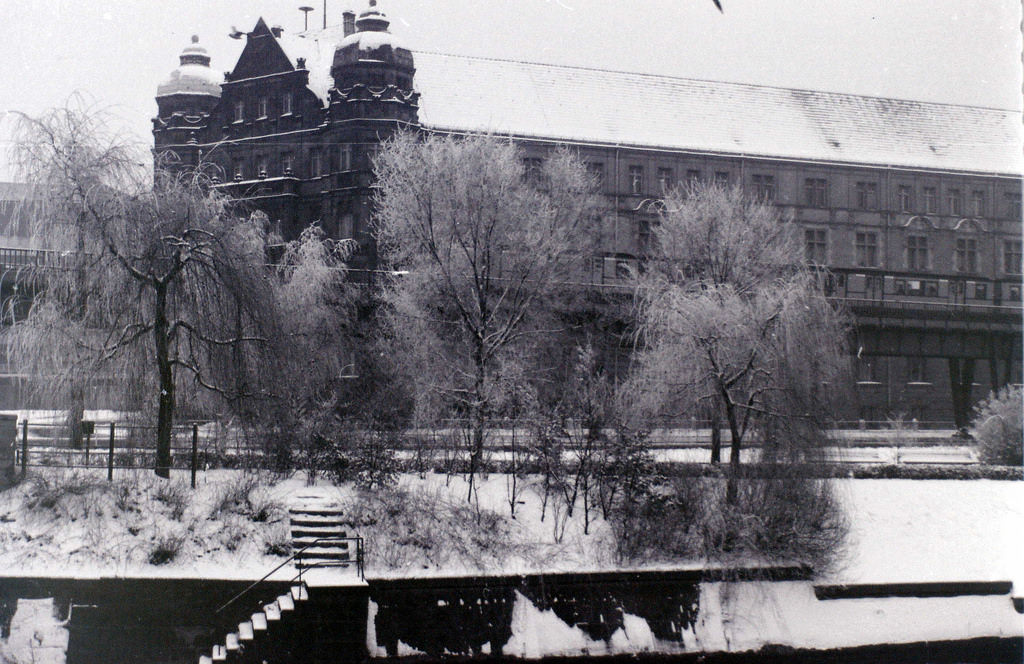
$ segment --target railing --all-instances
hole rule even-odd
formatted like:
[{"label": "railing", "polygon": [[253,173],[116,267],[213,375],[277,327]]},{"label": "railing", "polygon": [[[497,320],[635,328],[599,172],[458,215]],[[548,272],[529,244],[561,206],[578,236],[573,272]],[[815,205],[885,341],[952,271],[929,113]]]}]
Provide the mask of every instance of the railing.
[{"label": "railing", "polygon": [[[14,462],[24,478],[29,467],[55,467],[81,469],[107,469],[107,480],[112,482],[114,469],[131,469],[155,466],[156,459],[155,442],[156,427],[151,426],[85,422],[80,442],[76,444],[66,425],[46,423],[32,423],[24,420],[19,423],[18,440],[12,441],[15,449]],[[187,468],[191,473],[191,486],[195,488],[197,471],[208,464],[210,436],[205,437],[205,445],[201,451],[199,423],[172,426],[172,467]],[[175,466],[173,459],[186,461]]]},{"label": "railing", "polygon": [[273,568],[260,579],[252,583],[215,610],[215,614],[218,614],[232,605],[261,584],[265,582],[273,575],[287,565],[297,560],[299,561],[298,572],[289,582],[302,581],[303,574],[306,569],[338,566],[340,563],[323,563],[304,566],[301,562],[303,554],[309,549],[326,542],[356,542],[356,560],[347,562],[355,562],[359,580],[364,582],[364,558],[363,537],[326,536],[313,541],[294,553],[287,559]]}]

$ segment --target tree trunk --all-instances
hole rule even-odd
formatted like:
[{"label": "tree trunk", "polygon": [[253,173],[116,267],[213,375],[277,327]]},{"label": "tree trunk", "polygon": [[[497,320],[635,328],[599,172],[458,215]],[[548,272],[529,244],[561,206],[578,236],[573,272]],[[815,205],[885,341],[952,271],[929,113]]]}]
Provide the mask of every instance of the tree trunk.
[{"label": "tree trunk", "polygon": [[711,440],[711,464],[720,464],[721,448],[721,435],[719,414],[717,410],[713,408],[710,412]]},{"label": "tree trunk", "polygon": [[730,470],[727,485],[727,503],[731,505],[736,504],[737,496],[737,485],[740,462],[740,456],[742,440],[736,409],[727,393],[723,389],[723,396],[727,420],[729,425],[731,438],[730,453]]},{"label": "tree trunk", "polygon": [[156,289],[156,295],[154,323],[154,339],[160,386],[157,432],[155,474],[163,478],[169,478],[171,463],[171,439],[175,400],[173,373],[170,355],[169,325],[166,313],[167,301],[166,284],[158,283]]},{"label": "tree trunk", "polygon": [[475,477],[481,465],[484,441],[484,433],[485,417],[483,399],[483,391],[485,380],[485,371],[482,346],[478,343],[474,356],[476,373],[470,411],[471,441],[471,451],[467,500],[472,501]]},{"label": "tree trunk", "polygon": [[69,442],[71,447],[75,449],[82,449],[83,429],[82,421],[84,417],[84,389],[80,384],[76,384],[71,390],[70,399],[70,407],[67,414],[67,424],[69,435]]}]

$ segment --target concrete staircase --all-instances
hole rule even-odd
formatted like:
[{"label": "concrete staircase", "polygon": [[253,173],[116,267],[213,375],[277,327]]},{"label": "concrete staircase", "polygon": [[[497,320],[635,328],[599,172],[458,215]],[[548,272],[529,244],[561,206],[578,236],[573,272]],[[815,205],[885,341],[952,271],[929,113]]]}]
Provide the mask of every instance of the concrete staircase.
[{"label": "concrete staircase", "polygon": [[227,634],[223,643],[213,644],[209,655],[204,654],[199,656],[199,664],[211,664],[215,662],[254,663],[277,660],[286,653],[281,653],[281,644],[292,641],[288,636],[295,630],[299,609],[309,599],[308,590],[305,584],[296,584],[291,587],[289,592],[281,595],[275,600],[263,606],[261,610],[252,613],[249,619],[239,623],[236,631]]},{"label": "concrete staircase", "polygon": [[357,554],[355,542],[340,540],[348,536],[348,528],[343,511],[334,505],[293,506],[289,511],[293,550],[297,555],[295,562],[297,568],[330,567],[354,568],[357,563]]}]

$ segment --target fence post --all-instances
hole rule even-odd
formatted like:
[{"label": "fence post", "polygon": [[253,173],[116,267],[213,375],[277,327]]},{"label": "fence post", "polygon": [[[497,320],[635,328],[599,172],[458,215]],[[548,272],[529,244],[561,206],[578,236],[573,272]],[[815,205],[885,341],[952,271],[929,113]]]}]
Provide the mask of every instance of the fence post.
[{"label": "fence post", "polygon": [[90,452],[91,432],[86,434],[85,445],[85,466],[88,468],[90,459]]},{"label": "fence post", "polygon": [[108,482],[112,481],[113,477],[114,448],[115,436],[115,422],[110,423],[109,437],[108,460]]},{"label": "fence post", "polygon": [[192,427],[192,438],[191,461],[191,488],[195,490],[196,484],[196,477],[198,462],[198,425],[194,423]]},{"label": "fence post", "polygon": [[21,467],[21,474],[23,480],[27,475],[28,445],[28,421],[26,417],[22,424],[22,444]]}]

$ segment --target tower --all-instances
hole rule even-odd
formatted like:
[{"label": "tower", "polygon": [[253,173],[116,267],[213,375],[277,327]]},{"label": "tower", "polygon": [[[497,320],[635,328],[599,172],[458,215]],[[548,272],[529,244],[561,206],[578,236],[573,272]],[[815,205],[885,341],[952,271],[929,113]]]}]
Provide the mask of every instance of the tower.
[{"label": "tower", "polygon": [[179,56],[180,64],[157,89],[156,99],[158,107],[157,117],[153,119],[153,129],[156,154],[173,153],[181,164],[197,165],[202,155],[198,144],[204,140],[204,131],[208,125],[211,112],[220,100],[223,76],[210,67],[210,57],[206,49],[200,45],[198,35],[193,35],[190,43]]}]

